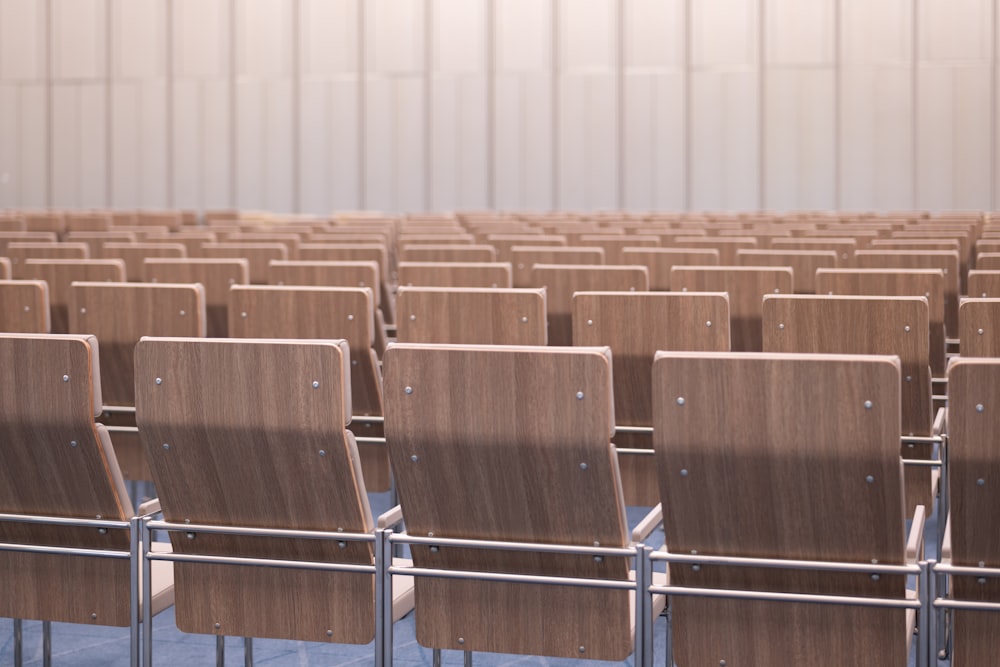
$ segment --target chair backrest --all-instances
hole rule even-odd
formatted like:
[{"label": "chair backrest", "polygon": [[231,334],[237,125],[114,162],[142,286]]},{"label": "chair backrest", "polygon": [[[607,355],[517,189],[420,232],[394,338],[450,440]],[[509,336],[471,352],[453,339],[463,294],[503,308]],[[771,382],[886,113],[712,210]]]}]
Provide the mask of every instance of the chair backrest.
[{"label": "chair backrest", "polygon": [[143,263],[146,258],[186,258],[187,254],[186,246],[179,243],[127,243],[109,242],[102,245],[101,258],[119,258],[124,260],[126,268],[126,279],[131,282],[140,282],[144,280],[145,267]]},{"label": "chair backrest", "polygon": [[606,254],[604,248],[597,246],[544,246],[518,245],[509,249],[510,259],[513,272],[513,287],[527,287],[532,285],[531,273],[535,264],[601,265],[605,263]]},{"label": "chair backrest", "polygon": [[738,264],[737,253],[739,249],[750,249],[759,247],[757,240],[750,236],[736,237],[698,236],[677,236],[664,246],[675,247],[702,248],[713,248],[719,250],[720,256],[720,265],[729,266],[734,266]]},{"label": "chair backrest", "polygon": [[206,319],[206,336],[211,337],[226,337],[228,333],[228,312],[229,290],[232,285],[244,285],[249,283],[249,261],[244,258],[172,258],[148,257],[143,260],[143,281],[153,283],[200,283],[205,289]]},{"label": "chair backrest", "polygon": [[791,294],[793,289],[793,273],[790,267],[694,266],[674,266],[671,272],[671,291],[725,292],[729,294],[731,344],[733,351],[758,351],[762,350],[761,323],[762,297],[768,294]]},{"label": "chair backrest", "polygon": [[74,282],[71,286],[69,317],[69,329],[72,333],[93,334],[101,342],[100,360],[104,405],[134,407],[134,347],[141,337],[151,335],[202,337],[206,334],[205,295],[201,284],[166,284],[90,282]]},{"label": "chair backrest", "polygon": [[[357,532],[372,532],[373,523],[353,437],[345,428],[351,417],[347,343],[343,341],[256,341],[229,339],[143,338],[136,347],[136,417],[166,520],[228,526]],[[177,626],[185,632],[271,637],[328,642],[366,643],[374,636],[374,581],[372,575],[267,568],[177,563],[175,567]],[[202,534],[188,540],[183,533],[171,535],[174,552],[365,564],[374,563],[371,543],[345,542],[343,549],[331,540],[268,539]]]},{"label": "chair backrest", "polygon": [[944,291],[944,275],[940,269],[819,269],[816,275],[817,293],[822,295],[899,296],[923,296],[927,298],[930,327],[930,361],[933,374],[937,377],[943,377],[946,369],[946,353]]},{"label": "chair backrest", "polygon": [[382,414],[379,363],[372,347],[374,340],[374,306],[372,290],[368,288],[245,285],[231,287],[228,325],[230,337],[237,338],[321,339],[346,339],[350,346],[350,373],[352,405],[356,415],[375,416]]},{"label": "chair backrest", "polygon": [[391,255],[388,244],[376,243],[311,243],[300,245],[299,260],[338,261],[374,261],[378,263],[381,282],[379,304],[387,323],[395,323],[394,301],[392,297],[391,285],[395,280],[396,263]]},{"label": "chair backrest", "polygon": [[57,259],[27,259],[22,266],[21,270],[26,279],[43,280],[48,284],[49,294],[51,329],[53,333],[69,333],[69,305],[71,297],[71,283],[76,282],[125,282],[125,265],[122,259],[91,259],[87,260]]},{"label": "chair backrest", "polygon": [[781,353],[859,354],[895,355],[900,358],[902,372],[901,395],[903,435],[931,436],[933,416],[929,359],[929,332],[927,298],[920,297],[815,296],[766,296],[763,305],[764,352]]},{"label": "chair backrest", "polygon": [[0,257],[0,279],[9,280],[12,276],[12,264],[10,258],[6,257]]},{"label": "chair backrest", "polygon": [[397,310],[399,317],[397,328],[397,340],[402,343],[471,344],[478,345],[545,345],[547,341],[546,289],[456,288],[410,287],[403,286],[397,291]]},{"label": "chair backrest", "polygon": [[1000,298],[968,298],[961,301],[959,317],[960,323],[959,335],[960,343],[959,351],[962,357],[1000,357]]},{"label": "chair backrest", "polygon": [[288,247],[281,243],[269,243],[265,242],[257,243],[248,242],[244,243],[235,243],[219,242],[215,243],[203,243],[197,257],[210,258],[244,258],[248,261],[250,284],[266,284],[269,261],[276,260],[288,260]]},{"label": "chair backrest", "polygon": [[789,267],[793,269],[795,293],[808,294],[816,293],[815,276],[817,270],[823,268],[833,268],[839,266],[840,262],[836,252],[831,250],[777,250],[739,249],[737,253],[737,260],[740,265],[749,266],[760,266]]},{"label": "chair backrest", "polygon": [[22,276],[21,268],[25,261],[32,258],[39,259],[88,259],[90,255],[89,247],[86,243],[74,242],[9,242],[5,254],[11,260],[13,277],[19,280]]},{"label": "chair backrest", "polygon": [[40,280],[0,280],[0,332],[13,333],[50,333],[51,326],[48,287],[47,282]]},{"label": "chair backrest", "polygon": [[[893,357],[659,352],[653,365],[654,441],[664,516],[665,543],[671,553],[892,564],[903,564],[905,557],[904,517],[900,462],[898,455],[900,366]],[[759,664],[907,664],[906,610],[686,597],[671,598],[674,659],[679,664]],[[671,585],[904,598],[907,580],[901,575],[839,574],[806,570],[678,564],[669,566]]]},{"label": "chair backrest", "polygon": [[535,264],[531,276],[532,287],[547,287],[548,345],[567,346],[572,344],[572,304],[574,293],[584,291],[607,291],[640,292],[648,291],[648,269],[639,265],[577,265]]},{"label": "chair backrest", "polygon": [[1000,270],[1000,252],[988,252],[976,256],[976,268],[980,270]]},{"label": "chair backrest", "polygon": [[968,272],[968,296],[976,298],[1000,298],[1000,270],[973,270]]},{"label": "chair backrest", "polygon": [[[1000,475],[1000,457],[996,446],[997,434],[1000,430],[1000,381],[1000,359],[967,358],[963,350],[962,356],[951,363],[948,372],[948,434],[951,564],[959,566],[1000,568],[1000,545],[996,531],[987,527],[992,525],[995,509],[1000,503],[996,481]],[[955,664],[970,665],[990,664],[996,656],[997,619],[996,614],[956,610],[953,614],[953,653]],[[951,595],[956,599],[997,603],[1000,599],[997,579],[955,576],[951,580]]]},{"label": "chair backrest", "polygon": [[776,238],[771,240],[771,250],[789,250],[834,251],[838,257],[840,267],[849,267],[854,266],[854,254],[858,247],[857,239],[844,237],[840,238],[831,237],[827,238],[814,238],[793,237],[789,238]]},{"label": "chair backrest", "polygon": [[381,280],[378,262],[372,261],[327,261],[307,260],[291,261],[271,260],[268,269],[268,283],[274,285],[367,287],[372,289],[376,308],[380,306],[381,288]]},{"label": "chair backrest", "polygon": [[[105,427],[94,423],[102,404],[97,342],[93,336],[0,334],[0,363],[6,379],[0,385],[0,513],[127,520],[131,515],[131,504]],[[0,615],[8,617],[123,626],[130,622],[128,559],[86,558],[0,551]],[[0,538],[3,542],[121,550],[129,550],[128,530],[111,529],[104,533],[95,528],[61,528],[0,522]]]},{"label": "chair backrest", "polygon": [[508,288],[512,287],[512,268],[510,262],[414,262],[406,261],[400,263],[398,268],[399,286],[487,288],[491,287]]},{"label": "chair backrest", "polygon": [[958,251],[945,251],[929,250],[925,251],[891,250],[860,250],[855,253],[856,267],[861,268],[879,268],[940,269],[944,272],[945,327],[947,335],[953,337],[958,330],[958,309],[960,290],[960,259]]},{"label": "chair backrest", "polygon": [[496,262],[496,250],[492,245],[480,244],[465,245],[455,244],[412,244],[400,249],[400,262]]},{"label": "chair backrest", "polygon": [[646,266],[649,272],[649,289],[657,291],[670,291],[670,271],[674,265],[719,265],[719,251],[713,248],[707,249],[694,249],[655,247],[625,247],[622,251],[622,264],[637,264]]},{"label": "chair backrest", "polygon": [[[408,532],[416,535],[579,545],[624,546],[629,540],[615,452],[610,443],[613,419],[610,351],[606,348],[576,348],[420,345],[398,344],[388,347],[385,358],[386,437]],[[464,650],[621,660],[631,651],[627,592],[539,585],[505,585],[466,579],[420,578],[416,580],[417,639],[423,646],[455,648],[457,636],[464,638]],[[630,566],[625,558],[531,554],[413,546],[412,555],[416,566],[493,572],[567,574],[626,580]]]}]

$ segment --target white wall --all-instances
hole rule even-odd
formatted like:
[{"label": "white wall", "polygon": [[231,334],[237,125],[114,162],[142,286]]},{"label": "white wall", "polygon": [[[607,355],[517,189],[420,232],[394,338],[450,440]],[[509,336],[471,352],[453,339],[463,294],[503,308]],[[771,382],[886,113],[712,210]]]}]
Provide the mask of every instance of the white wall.
[{"label": "white wall", "polygon": [[462,209],[944,209],[997,207],[997,0],[103,0],[0,0],[0,207],[61,206],[239,208],[318,213],[363,208],[399,211]]}]

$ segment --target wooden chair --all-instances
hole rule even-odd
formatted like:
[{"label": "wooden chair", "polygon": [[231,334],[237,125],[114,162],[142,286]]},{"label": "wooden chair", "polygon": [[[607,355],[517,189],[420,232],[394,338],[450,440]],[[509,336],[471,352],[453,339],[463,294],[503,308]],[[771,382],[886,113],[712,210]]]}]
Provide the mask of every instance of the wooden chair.
[{"label": "wooden chair", "polygon": [[[94,421],[102,406],[97,340],[92,336],[0,334],[0,364],[7,380],[0,385],[0,472],[0,514],[30,517],[59,517],[80,522],[68,525],[0,521],[0,591],[0,616],[44,621],[43,660],[47,665],[51,657],[50,622],[54,621],[92,625],[131,626],[132,664],[139,664],[138,545],[131,545],[132,506],[106,429]],[[161,562],[152,573],[149,609],[154,614],[173,603],[172,569]],[[119,556],[31,552],[20,549],[40,546],[113,552]],[[15,620],[15,656],[21,655],[19,621]]]},{"label": "wooden chair", "polygon": [[[628,529],[614,448],[609,444],[613,425],[610,351],[606,348],[577,348],[425,345],[395,344],[387,349],[385,363],[386,435],[408,534],[446,540],[459,539],[621,548],[629,547]],[[630,591],[450,578],[418,577],[415,583],[416,638],[421,645],[437,649],[496,652],[613,660],[622,660],[632,651],[634,599]],[[411,546],[415,567],[479,572],[577,577],[630,582],[629,561],[624,555],[536,553],[427,544]],[[657,600],[652,612],[662,608],[662,600]]]},{"label": "wooden chair", "polygon": [[[372,534],[375,528],[353,434],[346,429],[352,415],[347,341],[258,341],[227,339],[143,338],[136,347],[137,420],[166,520],[181,530],[170,533],[173,553],[302,562],[303,570],[259,565],[186,562],[176,564],[176,622],[182,632],[223,635],[362,644],[375,638],[375,576],[371,573],[315,570],[315,563],[375,566],[374,541],[337,540],[338,534]],[[184,531],[188,520],[204,526],[321,531],[327,539],[249,537]],[[413,608],[412,582],[397,580],[392,599],[394,620]]]},{"label": "wooden chair", "polygon": [[402,343],[468,344],[485,345],[545,345],[547,341],[546,294],[544,289],[464,288],[402,287],[397,291],[397,310],[400,316],[397,326],[397,340]]},{"label": "wooden chair", "polygon": [[753,249],[759,247],[756,239],[748,236],[740,237],[723,237],[713,236],[709,237],[689,236],[676,236],[668,243],[664,242],[664,247],[674,247],[708,249],[717,249],[720,254],[720,265],[729,266],[738,265],[737,252],[741,249]]},{"label": "wooden chair", "polygon": [[[996,446],[996,435],[1000,430],[996,409],[1000,402],[1000,360],[993,358],[967,358],[963,350],[962,357],[953,361],[948,370],[949,389],[948,426],[950,512],[945,542],[942,551],[942,568],[949,577],[949,587],[938,595],[957,601],[998,605],[1000,601],[1000,581],[997,577],[1000,562],[996,531],[985,527],[992,522],[998,502],[995,480],[1000,466]],[[1000,630],[1000,616],[996,611],[952,609],[951,664],[955,667],[992,664],[996,655],[996,639]],[[947,571],[947,567],[963,567],[971,569],[963,575]]]},{"label": "wooden chair", "polygon": [[983,270],[973,270],[968,273],[968,296],[978,298],[996,298],[1000,297],[1000,270],[991,271]]},{"label": "wooden chair", "polygon": [[[613,442],[617,448],[627,450],[652,449],[651,433],[630,431],[629,426],[642,430],[651,429],[653,423],[650,381],[653,357],[658,350],[729,351],[730,344],[728,295],[721,293],[606,292],[577,292],[573,298],[573,345],[593,346],[606,345],[612,349],[616,431]],[[646,454],[620,451],[619,458],[626,505],[652,506],[658,502],[659,492],[654,468]]]},{"label": "wooden chair", "polygon": [[855,255],[857,268],[941,269],[945,274],[945,327],[947,336],[953,339],[958,329],[958,307],[960,291],[960,258],[957,251],[858,250]]},{"label": "wooden chair", "polygon": [[737,252],[737,262],[744,266],[756,266],[789,267],[793,269],[795,293],[806,294],[816,294],[815,276],[818,269],[838,267],[839,262],[836,252],[831,250],[823,251],[811,250],[773,250],[741,249]]},{"label": "wooden chair", "polygon": [[398,274],[400,286],[488,288],[492,287],[505,288],[512,288],[512,268],[510,262],[412,262],[406,261],[399,264]]},{"label": "wooden chair", "polygon": [[49,244],[58,242],[58,236],[53,232],[8,231],[0,231],[0,253],[6,255],[7,246],[11,243],[23,242],[30,243],[42,243]]},{"label": "wooden chair", "polygon": [[525,233],[517,234],[502,234],[491,234],[486,237],[485,242],[493,246],[496,250],[497,261],[506,262],[511,261],[510,250],[513,246],[564,246],[568,244],[565,235],[551,234],[529,234]]},{"label": "wooden chair", "polygon": [[21,267],[27,259],[86,259],[90,258],[89,247],[86,243],[30,242],[9,242],[5,251],[12,264],[12,274],[15,279],[21,279]]},{"label": "wooden chair", "polygon": [[[906,540],[898,446],[900,365],[893,357],[725,353],[658,352],[653,367],[654,443],[661,491],[666,552],[682,561],[668,563],[671,588],[718,589],[746,593],[769,592],[892,599],[894,604],[919,605],[906,587],[905,572],[823,572],[803,566],[784,568],[711,562],[715,558],[784,559],[880,567],[913,564],[922,556],[923,507],[914,514],[914,528]],[[677,595],[670,597],[673,659],[680,665],[850,665],[855,664],[906,665],[914,627],[913,609],[734,598],[720,592],[720,597]]]},{"label": "wooden chair", "polygon": [[50,333],[51,329],[48,288],[47,282],[39,280],[0,280],[0,332],[13,333]]},{"label": "wooden chair", "polygon": [[698,265],[707,266],[719,264],[719,251],[715,249],[690,249],[643,247],[625,247],[622,251],[622,263],[643,265],[647,267],[649,274],[650,289],[656,291],[670,291],[670,271],[674,265]]},{"label": "wooden chair", "polygon": [[242,258],[180,258],[148,257],[143,260],[143,281],[151,283],[199,283],[204,287],[206,318],[206,336],[215,338],[228,336],[228,314],[229,288],[234,285],[245,285],[249,283],[249,260]]},{"label": "wooden chair", "polygon": [[960,353],[962,357],[1000,357],[1000,298],[967,298],[962,300],[959,313],[960,329]]},{"label": "wooden chair", "polygon": [[572,345],[572,320],[573,296],[576,292],[593,291],[648,292],[648,271],[644,266],[632,265],[577,265],[535,264],[531,276],[532,286],[547,288],[548,345],[565,346]]},{"label": "wooden chair", "polygon": [[46,281],[49,293],[51,333],[69,333],[69,306],[71,298],[71,283],[76,282],[125,282],[125,268],[124,261],[119,259],[92,259],[84,260],[46,259],[26,259],[21,268],[21,272],[25,279]]},{"label": "wooden chair", "polygon": [[788,267],[689,266],[675,266],[671,271],[671,290],[701,292],[712,291],[729,293],[731,345],[734,351],[762,351],[761,321],[762,297],[768,294],[791,294],[793,290],[793,270]]},{"label": "wooden chair", "polygon": [[90,282],[74,282],[71,286],[69,313],[69,329],[71,333],[95,335],[101,344],[100,365],[104,414],[101,419],[111,428],[112,439],[124,476],[131,480],[150,480],[149,473],[135,430],[134,412],[135,398],[134,348],[140,337],[148,335],[181,336],[206,336],[206,322],[204,288],[199,284],[165,284]]},{"label": "wooden chair", "polygon": [[539,246],[519,245],[510,247],[509,252],[513,274],[513,286],[522,288],[532,286],[531,274],[535,264],[599,265],[605,264],[605,251],[602,247],[594,246]]},{"label": "wooden chair", "polygon": [[396,279],[396,264],[392,257],[386,244],[378,243],[311,243],[300,245],[299,260],[332,261],[374,261],[378,264],[381,281],[379,303],[387,323],[395,324],[395,311],[392,286]]},{"label": "wooden chair", "polygon": [[88,245],[90,252],[90,257],[96,259],[102,257],[102,247],[105,242],[133,243],[137,242],[137,236],[135,232],[127,231],[78,231],[67,233],[63,240],[67,242],[82,242]]},{"label": "wooden chair", "polygon": [[187,257],[186,247],[182,244],[176,243],[123,243],[109,242],[102,245],[101,258],[119,258],[125,262],[126,270],[126,279],[130,282],[140,282],[144,280],[145,269],[143,263],[146,258],[167,258],[182,259]]},{"label": "wooden chair", "polygon": [[944,275],[940,269],[819,269],[816,274],[817,293],[828,295],[891,296],[924,296],[928,301],[930,329],[930,362],[933,375],[937,378],[944,378],[946,367],[946,353],[944,293]]},{"label": "wooden chair", "polygon": [[1000,252],[990,252],[977,255],[976,260],[976,268],[980,270],[1000,270]]},{"label": "wooden chair", "polygon": [[268,267],[270,260],[288,260],[288,251],[286,245],[279,243],[232,243],[219,242],[215,243],[203,243],[200,252],[194,256],[206,258],[242,258],[248,261],[249,266],[250,284],[266,284]]},{"label": "wooden chair", "polygon": [[[374,297],[370,288],[247,285],[231,287],[230,293],[228,327],[230,338],[346,339],[350,345],[351,404],[353,409],[353,423],[351,428],[358,437],[375,438],[381,437],[382,397],[380,365],[374,349]],[[365,441],[359,444],[367,487],[371,490],[384,491],[391,487],[387,456],[383,444]]]},{"label": "wooden chair", "polygon": [[[908,459],[932,459],[934,445],[930,439],[939,434],[933,407],[929,355],[929,318],[926,297],[808,296],[765,296],[763,314],[764,352],[779,353],[868,354],[897,355],[901,361],[902,457]],[[940,470],[909,466],[905,468],[907,507],[911,510],[917,505],[932,506]],[[917,442],[908,437],[916,435]]]},{"label": "wooden chair", "polygon": [[496,250],[492,245],[480,244],[463,245],[451,244],[413,244],[401,249],[400,256],[400,262],[496,262]]},{"label": "wooden chair", "polygon": [[857,239],[845,237],[838,238],[834,237],[822,238],[791,237],[773,239],[771,243],[771,249],[776,251],[793,250],[820,251],[832,251],[836,253],[839,262],[838,266],[842,268],[854,267],[854,254],[858,247]]},{"label": "wooden chair", "polygon": [[[605,233],[597,234],[581,234],[573,243],[578,246],[594,246],[602,248],[604,252],[604,262],[610,264],[624,264],[623,257],[623,250],[628,247],[646,247],[653,248],[662,246],[660,236],[654,235],[627,234],[622,233],[617,235],[607,234],[605,229]],[[546,260],[538,260],[538,263],[553,263]],[[582,261],[576,263],[591,263]]]}]

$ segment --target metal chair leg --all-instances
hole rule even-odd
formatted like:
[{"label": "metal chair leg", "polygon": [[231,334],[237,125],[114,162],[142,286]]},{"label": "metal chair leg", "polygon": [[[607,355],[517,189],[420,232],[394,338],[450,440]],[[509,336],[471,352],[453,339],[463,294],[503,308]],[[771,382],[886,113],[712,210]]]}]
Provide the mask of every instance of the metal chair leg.
[{"label": "metal chair leg", "polygon": [[51,667],[51,621],[42,621],[43,637],[43,667]]},{"label": "metal chair leg", "polygon": [[253,639],[250,637],[244,637],[244,663],[245,667],[253,667],[254,663],[253,654]]},{"label": "metal chair leg", "polygon": [[216,635],[216,663],[217,667],[224,667],[225,659],[225,637],[222,635]]},{"label": "metal chair leg", "polygon": [[22,649],[23,645],[22,624],[22,619],[13,619],[14,663],[14,667],[23,667],[23,656]]},{"label": "metal chair leg", "polygon": [[472,651],[464,651],[464,667],[472,667]]},{"label": "metal chair leg", "polygon": [[441,649],[435,647],[432,651],[432,667],[441,667]]}]

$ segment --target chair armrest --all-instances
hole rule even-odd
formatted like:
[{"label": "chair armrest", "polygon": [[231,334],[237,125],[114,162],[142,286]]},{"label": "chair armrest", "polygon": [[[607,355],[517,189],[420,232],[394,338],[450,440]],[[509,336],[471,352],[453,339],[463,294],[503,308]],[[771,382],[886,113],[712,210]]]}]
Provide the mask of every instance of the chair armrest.
[{"label": "chair armrest", "polygon": [[915,509],[906,545],[906,559],[907,563],[915,563],[922,558],[924,539],[924,531],[926,508],[922,505],[917,505]]},{"label": "chair armrest", "polygon": [[631,540],[634,545],[644,541],[662,522],[663,518],[662,511],[662,503],[658,503],[636,526],[631,533]]},{"label": "chair armrest", "polygon": [[137,512],[137,516],[145,516],[158,513],[161,511],[160,501],[158,497],[146,501],[141,504],[140,505]]},{"label": "chair armrest", "polygon": [[938,436],[942,435],[945,431],[947,424],[946,422],[947,416],[946,408],[942,407],[937,412],[933,424],[932,431],[933,435]]},{"label": "chair armrest", "polygon": [[382,529],[395,526],[401,523],[403,520],[402,510],[400,505],[396,505],[378,517],[376,525],[378,529]]}]

